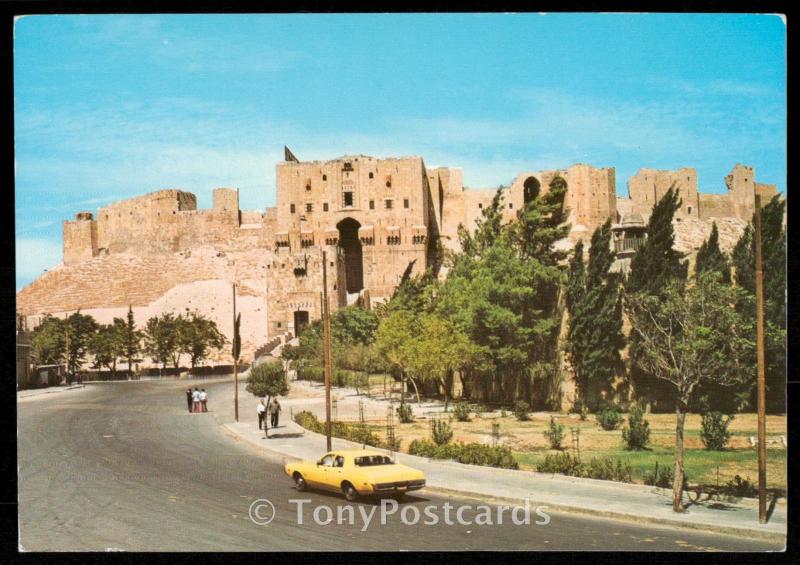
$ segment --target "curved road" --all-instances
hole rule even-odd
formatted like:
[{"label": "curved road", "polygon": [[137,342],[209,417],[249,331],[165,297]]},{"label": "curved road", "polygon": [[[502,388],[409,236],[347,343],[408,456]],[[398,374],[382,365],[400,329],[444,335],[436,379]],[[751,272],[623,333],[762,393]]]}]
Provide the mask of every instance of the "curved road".
[{"label": "curved road", "polygon": [[[19,531],[21,547],[26,551],[115,550],[207,551],[360,550],[440,550],[495,549],[558,550],[781,550],[780,544],[704,533],[645,526],[547,511],[552,520],[546,525],[533,524],[542,519],[533,512],[530,525],[514,525],[506,512],[503,525],[449,525],[444,522],[444,503],[453,504],[452,520],[459,505],[472,505],[462,516],[475,518],[477,501],[435,495],[424,490],[400,506],[415,506],[425,520],[424,506],[436,504],[437,525],[405,525],[398,513],[388,517],[386,526],[380,524],[380,507],[370,503],[348,504],[343,498],[323,493],[297,493],[283,472],[280,459],[233,440],[215,420],[223,414],[188,415],[183,393],[188,381],[172,382],[127,382],[89,385],[85,388],[18,402]],[[314,524],[312,510],[320,504],[330,508],[335,517],[340,508],[353,507],[354,524]],[[268,498],[276,509],[274,520],[267,526],[255,525],[247,513],[254,500]],[[289,499],[308,499],[301,524],[297,523],[297,505]],[[365,532],[360,512],[376,512]],[[219,387],[208,384],[212,399],[227,397]],[[413,521],[415,511],[408,509],[405,514]],[[266,517],[270,511],[261,509],[258,515]],[[325,508],[317,515],[326,519]]]}]

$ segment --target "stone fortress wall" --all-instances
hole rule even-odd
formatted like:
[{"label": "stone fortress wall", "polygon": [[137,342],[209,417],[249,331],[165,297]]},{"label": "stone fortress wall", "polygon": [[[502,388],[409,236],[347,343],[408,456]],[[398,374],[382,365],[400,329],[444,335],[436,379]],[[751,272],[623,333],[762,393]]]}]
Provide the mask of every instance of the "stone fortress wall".
[{"label": "stone fortress wall", "polygon": [[[296,332],[303,325],[319,317],[323,251],[326,256],[332,310],[357,301],[369,305],[388,299],[405,273],[418,274],[431,264],[436,241],[448,250],[458,250],[458,225],[472,230],[497,189],[464,188],[461,169],[445,167],[427,168],[421,156],[381,159],[357,154],[327,161],[300,162],[288,158],[276,166],[277,206],[261,211],[240,211],[238,189],[215,188],[212,209],[198,210],[194,194],[176,189],[162,190],[100,208],[97,213],[81,212],[63,224],[64,249],[63,264],[47,272],[17,294],[18,312],[30,316],[90,309],[102,317],[102,310],[132,307],[150,313],[162,308],[178,313],[187,309],[164,297],[177,288],[194,297],[192,308],[221,319],[220,330],[231,333],[224,316],[210,304],[228,299],[202,293],[224,292],[236,281],[240,293],[263,305],[258,314],[243,316],[244,356],[278,335]],[[594,229],[610,218],[616,224],[638,216],[645,222],[654,204],[674,182],[684,200],[675,220],[677,248],[690,254],[709,234],[712,220],[719,224],[723,249],[729,251],[753,214],[755,193],[766,200],[776,194],[776,187],[755,182],[754,168],[737,164],[725,179],[728,194],[715,195],[699,193],[695,169],[685,168],[670,172],[644,168],[628,180],[628,199],[616,196],[615,169],[579,164],[560,170],[520,172],[503,193],[503,218],[512,221],[528,197],[547,190],[556,174],[567,180],[572,242],[590,237]]]}]

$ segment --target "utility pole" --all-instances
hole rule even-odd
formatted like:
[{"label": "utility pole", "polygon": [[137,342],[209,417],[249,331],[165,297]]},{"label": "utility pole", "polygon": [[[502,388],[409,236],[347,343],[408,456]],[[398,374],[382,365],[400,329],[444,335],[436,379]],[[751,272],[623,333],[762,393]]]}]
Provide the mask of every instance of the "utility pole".
[{"label": "utility pole", "polygon": [[755,194],[755,277],[757,320],[757,356],[758,376],[757,380],[758,418],[758,486],[759,508],[759,523],[767,523],[766,502],[766,422],[765,405],[766,401],[765,382],[764,315],[763,272],[762,249],[761,212],[760,195]]},{"label": "utility pole", "polygon": [[326,423],[325,427],[326,433],[327,451],[332,451],[331,426],[331,388],[332,366],[331,343],[331,331],[329,305],[327,286],[327,253],[323,249],[322,256],[323,290],[322,295],[323,341],[324,349],[324,371],[326,414]]},{"label": "utility pole", "polygon": [[232,349],[234,369],[234,399],[235,421],[239,422],[238,386],[238,364],[239,348],[238,339],[239,341],[236,307],[236,285],[234,281],[232,286],[233,292],[233,340]]}]

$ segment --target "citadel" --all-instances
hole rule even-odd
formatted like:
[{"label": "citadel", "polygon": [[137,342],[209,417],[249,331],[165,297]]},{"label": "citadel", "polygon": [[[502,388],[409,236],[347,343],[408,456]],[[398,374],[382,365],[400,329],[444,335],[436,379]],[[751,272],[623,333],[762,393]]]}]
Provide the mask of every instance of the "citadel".
[{"label": "citadel", "polygon": [[[240,211],[238,189],[215,188],[212,209],[198,210],[195,194],[177,189],[161,190],[106,206],[94,213],[83,210],[63,225],[63,262],[17,293],[17,310],[33,328],[42,316],[82,310],[105,324],[133,307],[139,325],[157,313],[196,310],[213,319],[231,339],[232,283],[237,284],[237,306],[241,314],[242,352],[245,360],[297,334],[303,326],[320,317],[323,256],[327,259],[328,287],[332,310],[357,302],[367,308],[389,298],[405,273],[420,274],[433,262],[437,246],[457,252],[459,224],[472,230],[498,189],[465,188],[460,168],[428,168],[421,157],[380,158],[354,154],[327,161],[299,161],[287,148],[285,161],[276,165],[277,206],[262,210]],[[690,167],[671,171],[642,169],[628,180],[628,197],[617,196],[615,169],[576,164],[564,170],[522,171],[504,191],[503,216],[508,222],[558,174],[566,180],[571,229],[567,246],[590,238],[593,231],[609,218],[613,221],[614,246],[623,264],[639,247],[652,206],[674,183],[683,201],[675,217],[676,248],[690,255],[697,250],[717,222],[722,250],[729,252],[752,216],[756,193],[767,201],[777,193],[775,186],[756,182],[754,168],[737,164],[725,178],[727,194],[707,194],[699,192],[696,171]]]}]

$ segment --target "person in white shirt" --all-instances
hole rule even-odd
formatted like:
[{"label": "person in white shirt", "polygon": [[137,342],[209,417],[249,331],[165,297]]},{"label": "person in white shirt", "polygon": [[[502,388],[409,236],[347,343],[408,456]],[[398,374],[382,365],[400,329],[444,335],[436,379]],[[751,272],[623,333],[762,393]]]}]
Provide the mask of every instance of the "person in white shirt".
[{"label": "person in white shirt", "polygon": [[262,426],[265,422],[266,409],[267,409],[264,398],[262,398],[257,405],[257,410],[259,430],[261,430]]},{"label": "person in white shirt", "polygon": [[193,403],[192,412],[196,413],[200,412],[200,391],[195,387],[192,393],[192,399]]},{"label": "person in white shirt", "polygon": [[202,412],[207,412],[207,400],[208,396],[204,388],[200,390],[199,398]]}]

